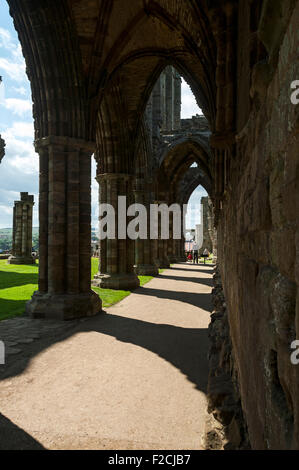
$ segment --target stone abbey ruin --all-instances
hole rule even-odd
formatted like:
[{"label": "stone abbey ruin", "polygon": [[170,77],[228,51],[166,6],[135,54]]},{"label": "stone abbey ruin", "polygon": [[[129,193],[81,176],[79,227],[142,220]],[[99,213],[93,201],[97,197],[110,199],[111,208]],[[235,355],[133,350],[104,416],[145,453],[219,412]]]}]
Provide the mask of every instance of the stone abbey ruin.
[{"label": "stone abbey ruin", "polygon": [[34,203],[32,196],[25,192],[24,191],[21,195],[20,201],[15,201],[13,212],[13,233],[12,254],[8,260],[8,264],[34,264],[35,262],[32,256],[32,211]]},{"label": "stone abbey ruin", "polygon": [[[209,376],[206,390],[209,411],[221,424],[233,449],[299,449],[299,366],[291,361],[292,345],[299,337],[299,106],[294,98],[294,82],[299,80],[299,0],[59,0],[7,0],[25,59],[32,92],[36,151],[39,155],[39,288],[27,305],[27,313],[37,322],[82,319],[96,315],[102,311],[101,299],[90,287],[135,290],[139,285],[138,275],[157,275],[159,269],[185,260],[184,240],[173,240],[170,221],[170,240],[132,240],[125,236],[100,241],[99,271],[91,282],[91,158],[96,157],[100,203],[111,203],[117,212],[117,196],[127,196],[127,204],[186,204],[197,186],[202,185],[207,192],[205,234],[217,259],[212,297],[214,307],[209,328]],[[203,115],[181,120],[181,76],[189,84]],[[14,256],[31,256],[26,243],[30,237],[19,228],[14,241]],[[33,202],[24,193],[22,199],[30,221]],[[16,203],[15,222],[21,228],[22,207]]]}]

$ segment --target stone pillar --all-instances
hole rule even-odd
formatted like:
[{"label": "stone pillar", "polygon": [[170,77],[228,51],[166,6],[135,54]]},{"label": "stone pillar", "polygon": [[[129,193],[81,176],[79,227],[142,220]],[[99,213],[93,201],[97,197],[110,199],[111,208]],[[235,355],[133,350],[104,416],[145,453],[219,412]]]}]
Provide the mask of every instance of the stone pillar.
[{"label": "stone pillar", "polygon": [[134,190],[135,200],[135,204],[141,204],[145,206],[147,210],[147,239],[140,239],[140,238],[135,241],[135,264],[134,269],[136,274],[139,275],[155,276],[159,274],[158,268],[154,262],[154,246],[153,248],[154,240],[150,240],[150,200],[149,193],[143,190],[139,187]]},{"label": "stone pillar", "polygon": [[159,95],[161,110],[161,130],[164,131],[166,130],[166,73],[167,72],[163,71],[159,79],[160,97]]},{"label": "stone pillar", "polygon": [[161,143],[161,136],[160,132],[163,127],[163,106],[162,83],[162,78],[161,75],[154,87],[151,97],[152,101],[152,137],[151,135],[153,154],[157,156]]},{"label": "stone pillar", "polygon": [[[154,261],[157,267],[160,268],[164,269],[170,267],[170,263],[168,257],[168,244],[169,240],[162,239],[161,234],[161,215],[159,211],[158,216],[158,239],[154,240],[154,247],[155,257]],[[166,201],[155,201],[155,204],[159,205],[162,204],[166,204]]]},{"label": "stone pillar", "polygon": [[173,128],[174,95],[173,90],[173,71],[172,67],[167,67],[166,72],[165,98],[166,104],[166,130],[170,132]]},{"label": "stone pillar", "polygon": [[167,257],[170,264],[176,263],[177,261],[177,256],[176,252],[175,245],[176,240],[173,237],[173,217],[170,217],[169,226],[169,235],[170,235],[167,245]]},{"label": "stone pillar", "polygon": [[209,198],[207,197],[203,197],[201,198],[201,202],[203,213],[203,218],[202,216],[203,224],[203,243],[201,249],[203,252],[206,248],[210,253],[213,251],[213,246],[210,234],[210,213]]},{"label": "stone pillar", "polygon": [[174,69],[173,70],[173,76],[174,74],[173,82],[174,80],[173,88],[174,96],[173,101],[174,105],[173,112],[173,129],[176,130],[180,130],[181,124],[181,83],[182,81],[180,76],[178,72]]},{"label": "stone pillar", "polygon": [[184,205],[182,205],[181,208],[181,215],[182,213],[181,222],[181,232],[182,236],[180,240],[175,240],[175,244],[176,256],[177,262],[184,262],[186,261],[185,250],[185,214],[183,209]]},{"label": "stone pillar", "polygon": [[10,264],[35,264],[35,261],[32,256],[32,216],[34,201],[33,197],[26,192],[21,192],[21,197],[20,201],[15,201],[13,212],[13,234],[12,253],[7,262]]},{"label": "stone pillar", "polygon": [[216,263],[217,261],[217,229],[215,228],[214,213],[214,208],[211,200],[210,198],[208,202],[209,206],[209,212],[208,221],[209,233],[212,244],[213,261]]},{"label": "stone pillar", "polygon": [[[114,239],[109,237],[100,240],[100,258],[99,273],[95,275],[92,284],[97,287],[124,290],[133,290],[139,286],[139,280],[134,271],[134,241],[127,238],[127,225],[128,221],[127,214],[127,207],[134,202],[132,198],[132,175],[109,173],[107,174],[98,175],[97,180],[99,183],[99,203],[109,203],[113,207],[116,221],[115,225],[116,231]],[[125,207],[119,207],[118,202],[118,196],[126,196]]]},{"label": "stone pillar", "polygon": [[36,148],[40,157],[39,237],[39,289],[27,304],[27,312],[36,318],[47,318],[65,320],[94,315],[101,311],[101,302],[99,298],[91,289],[91,156],[94,150],[94,144],[81,140],[65,137],[50,136],[36,141]]},{"label": "stone pillar", "polygon": [[170,263],[167,254],[168,256],[168,240],[162,240],[160,236],[159,235],[159,239],[155,241],[155,253],[156,257],[155,259],[155,263],[158,268],[165,269],[170,267]]}]

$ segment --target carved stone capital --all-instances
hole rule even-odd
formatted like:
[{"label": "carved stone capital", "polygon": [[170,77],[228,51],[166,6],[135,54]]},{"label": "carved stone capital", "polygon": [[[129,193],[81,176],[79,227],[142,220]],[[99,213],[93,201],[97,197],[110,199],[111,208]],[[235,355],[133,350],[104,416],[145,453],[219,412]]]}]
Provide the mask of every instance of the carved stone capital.
[{"label": "carved stone capital", "polygon": [[85,150],[91,154],[95,152],[96,144],[95,142],[88,141],[65,136],[58,136],[50,135],[52,136],[43,137],[39,139],[35,140],[34,145],[37,152],[41,148],[49,146],[58,146],[65,147],[68,149]]}]

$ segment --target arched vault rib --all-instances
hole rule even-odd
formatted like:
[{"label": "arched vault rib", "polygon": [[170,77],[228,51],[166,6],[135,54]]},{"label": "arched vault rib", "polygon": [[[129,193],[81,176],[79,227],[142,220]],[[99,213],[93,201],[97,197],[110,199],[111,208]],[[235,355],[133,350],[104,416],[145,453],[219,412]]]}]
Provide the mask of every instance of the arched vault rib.
[{"label": "arched vault rib", "polygon": [[[161,156],[161,163],[158,171],[159,175],[157,179],[158,183],[158,193],[162,194],[165,193],[165,185],[168,181],[169,198],[173,201],[179,201],[182,199],[180,186],[185,177],[189,174],[195,175],[195,181],[198,181],[194,188],[200,184],[205,188],[210,195],[212,194],[213,178],[211,167],[211,155],[207,141],[204,148],[202,139],[194,137],[192,138],[185,138],[179,137],[177,146],[174,140],[170,147],[166,148]],[[189,168],[195,161],[199,166],[196,168]]]},{"label": "arched vault rib", "polygon": [[212,189],[210,184],[199,169],[194,168],[190,168],[190,170],[195,170],[186,172],[183,178],[180,183],[180,190],[178,194],[178,202],[182,205],[187,204],[191,196],[194,191],[198,186],[202,186],[207,192],[210,197],[212,193]]},{"label": "arched vault rib", "polygon": [[[106,80],[120,64],[124,63],[125,58],[146,49],[160,49],[162,44],[166,53],[169,57],[169,51],[175,48],[179,48],[184,52],[194,55],[196,62],[202,64],[205,70],[210,69],[211,74],[215,70],[216,56],[215,41],[209,24],[208,9],[204,1],[200,7],[194,2],[187,0],[178,0],[171,2],[144,2],[136,0],[130,2],[130,6],[124,2],[113,2],[109,13],[103,19],[102,8],[99,12],[99,16],[96,37],[92,52],[88,48],[91,56],[91,64],[89,70],[90,83],[93,87],[94,94],[96,94],[96,86],[101,87]],[[106,28],[113,24],[114,34],[105,37],[101,36],[101,41],[97,36],[101,32],[99,25]],[[82,29],[82,23],[80,17],[75,19],[79,36]],[[77,0],[74,6],[74,10],[78,9],[78,4],[82,4],[82,0]],[[84,48],[90,38],[87,38],[85,33],[84,40]],[[103,6],[107,3],[102,0]]]}]

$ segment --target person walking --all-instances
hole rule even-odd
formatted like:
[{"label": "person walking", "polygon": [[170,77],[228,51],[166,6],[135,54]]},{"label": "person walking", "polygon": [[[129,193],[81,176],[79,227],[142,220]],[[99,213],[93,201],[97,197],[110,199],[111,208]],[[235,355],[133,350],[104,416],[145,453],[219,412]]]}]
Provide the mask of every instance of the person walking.
[{"label": "person walking", "polygon": [[203,253],[204,260],[204,264],[206,264],[206,260],[210,255],[209,251],[206,249],[208,248],[206,248]]},{"label": "person walking", "polygon": [[195,242],[193,245],[193,264],[195,264],[195,261],[197,265],[198,263],[198,246]]}]

